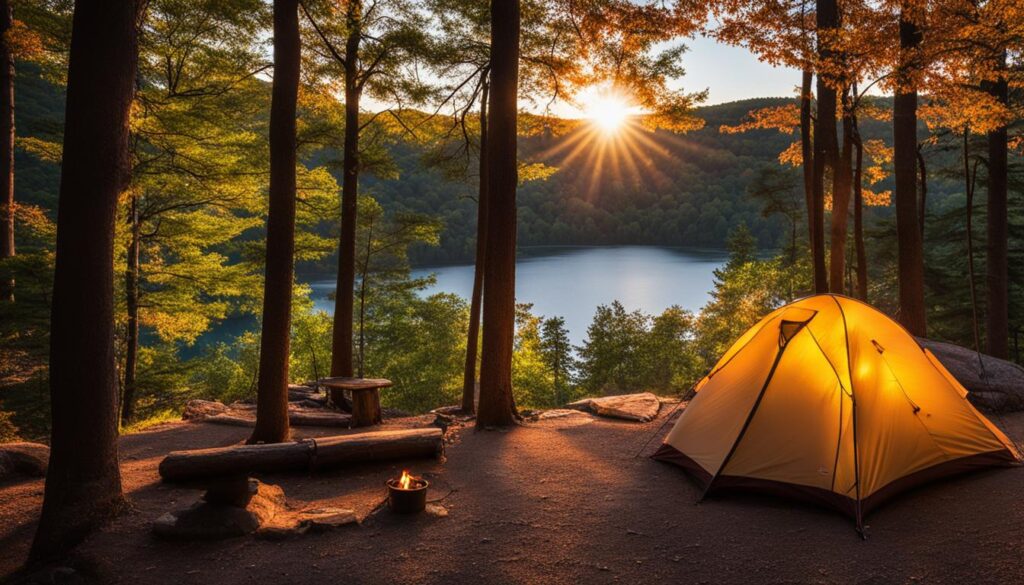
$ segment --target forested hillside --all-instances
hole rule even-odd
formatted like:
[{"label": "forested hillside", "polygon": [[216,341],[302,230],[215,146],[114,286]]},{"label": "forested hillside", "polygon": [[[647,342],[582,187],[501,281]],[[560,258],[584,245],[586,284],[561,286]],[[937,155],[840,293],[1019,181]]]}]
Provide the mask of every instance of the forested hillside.
[{"label": "forested hillside", "polygon": [[[574,132],[559,136],[528,136],[520,141],[521,156],[528,162],[541,162],[557,170],[549,178],[525,182],[519,190],[519,246],[637,244],[722,248],[730,231],[744,222],[763,247],[775,247],[785,232],[779,218],[762,216],[762,203],[748,194],[748,187],[763,167],[779,167],[778,156],[794,139],[791,135],[774,130],[757,130],[733,134],[719,132],[722,125],[736,126],[753,110],[792,103],[789,98],[761,98],[698,108],[695,113],[706,122],[703,128],[683,135],[659,130],[626,149],[614,143],[582,145]],[[410,251],[415,265],[472,262],[476,219],[475,176],[463,181],[453,181],[424,161],[425,147],[411,142],[398,142],[387,146],[398,175],[384,178],[364,173],[363,186],[389,211],[412,211],[441,217],[444,224],[440,246],[422,246]],[[54,139],[61,128],[63,90],[40,78],[34,66],[19,66],[17,123],[19,135]],[[18,172],[17,199],[53,209],[60,169],[18,150],[16,162]],[[890,128],[885,122],[866,120],[861,124],[865,139],[889,139]],[[937,175],[929,188],[935,206],[952,189]],[[300,271],[332,271],[337,260],[332,256],[314,265],[305,265]],[[325,236],[337,228],[330,221],[321,226]],[[888,208],[868,210],[875,215],[888,216]]]}]

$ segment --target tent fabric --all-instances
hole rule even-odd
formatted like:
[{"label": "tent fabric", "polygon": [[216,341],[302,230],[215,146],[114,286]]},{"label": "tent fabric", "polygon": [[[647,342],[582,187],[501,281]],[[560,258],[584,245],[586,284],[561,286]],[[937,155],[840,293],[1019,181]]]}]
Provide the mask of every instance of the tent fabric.
[{"label": "tent fabric", "polygon": [[839,295],[826,294],[805,298],[770,313],[735,342],[706,377],[697,384],[696,393],[653,458],[676,463],[691,473],[707,493],[719,489],[751,489],[799,497],[830,505],[854,517],[860,527],[864,514],[892,495],[931,479],[980,467],[1015,464],[1021,457],[1013,443],[968,402],[964,387],[900,325],[866,303]]}]

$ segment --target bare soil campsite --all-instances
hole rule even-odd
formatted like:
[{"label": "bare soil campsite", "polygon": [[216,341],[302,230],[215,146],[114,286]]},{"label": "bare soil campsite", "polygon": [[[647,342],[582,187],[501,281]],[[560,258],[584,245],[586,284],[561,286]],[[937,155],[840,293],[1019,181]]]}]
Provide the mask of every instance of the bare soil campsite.
[{"label": "bare soil campsite", "polygon": [[[156,467],[169,451],[233,445],[244,441],[248,428],[200,422],[170,423],[120,439],[121,463],[131,510],[85,541],[67,561],[68,574],[103,583],[241,584],[334,582],[416,584],[439,583],[934,583],[1014,584],[1024,572],[1024,501],[1024,468],[997,469],[944,480],[903,494],[867,517],[868,540],[859,538],[850,519],[835,512],[768,496],[725,494],[694,504],[701,492],[680,468],[649,459],[663,437],[657,436],[639,457],[633,457],[675,408],[666,403],[655,421],[639,423],[565,412],[508,429],[478,431],[458,423],[448,427],[444,461],[424,460],[359,465],[322,473],[260,474],[259,480],[282,487],[290,509],[336,507],[354,510],[359,523],[272,539],[253,535],[218,541],[170,542],[153,536],[153,523],[166,512],[191,505],[202,492],[161,482]],[[25,559],[42,499],[42,479],[2,484],[0,492],[0,573],[10,575]],[[429,500],[441,508],[407,518],[386,510],[384,482],[405,468],[431,481]],[[994,418],[1015,441],[1024,438],[1024,413]],[[296,437],[324,436],[336,430],[299,428]],[[422,422],[421,418],[384,421],[386,429]],[[61,579],[58,566],[51,582],[79,582]]]}]

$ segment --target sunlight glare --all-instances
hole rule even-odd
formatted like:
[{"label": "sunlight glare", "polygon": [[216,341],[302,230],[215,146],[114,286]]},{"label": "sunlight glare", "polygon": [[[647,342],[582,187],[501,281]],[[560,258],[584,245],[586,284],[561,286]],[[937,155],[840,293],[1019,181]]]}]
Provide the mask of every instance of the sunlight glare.
[{"label": "sunlight glare", "polygon": [[630,105],[621,96],[608,92],[603,92],[590,96],[583,105],[588,119],[605,133],[610,134],[617,132],[632,114]]}]

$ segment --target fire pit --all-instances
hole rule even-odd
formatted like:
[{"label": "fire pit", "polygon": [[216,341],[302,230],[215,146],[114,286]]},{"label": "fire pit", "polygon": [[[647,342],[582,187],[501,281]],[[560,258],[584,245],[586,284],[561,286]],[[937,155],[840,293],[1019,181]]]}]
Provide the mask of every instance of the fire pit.
[{"label": "fire pit", "polygon": [[387,481],[389,507],[394,513],[406,514],[417,513],[425,510],[427,489],[430,483],[424,479],[411,476],[407,471],[403,471],[400,478],[394,478]]}]

